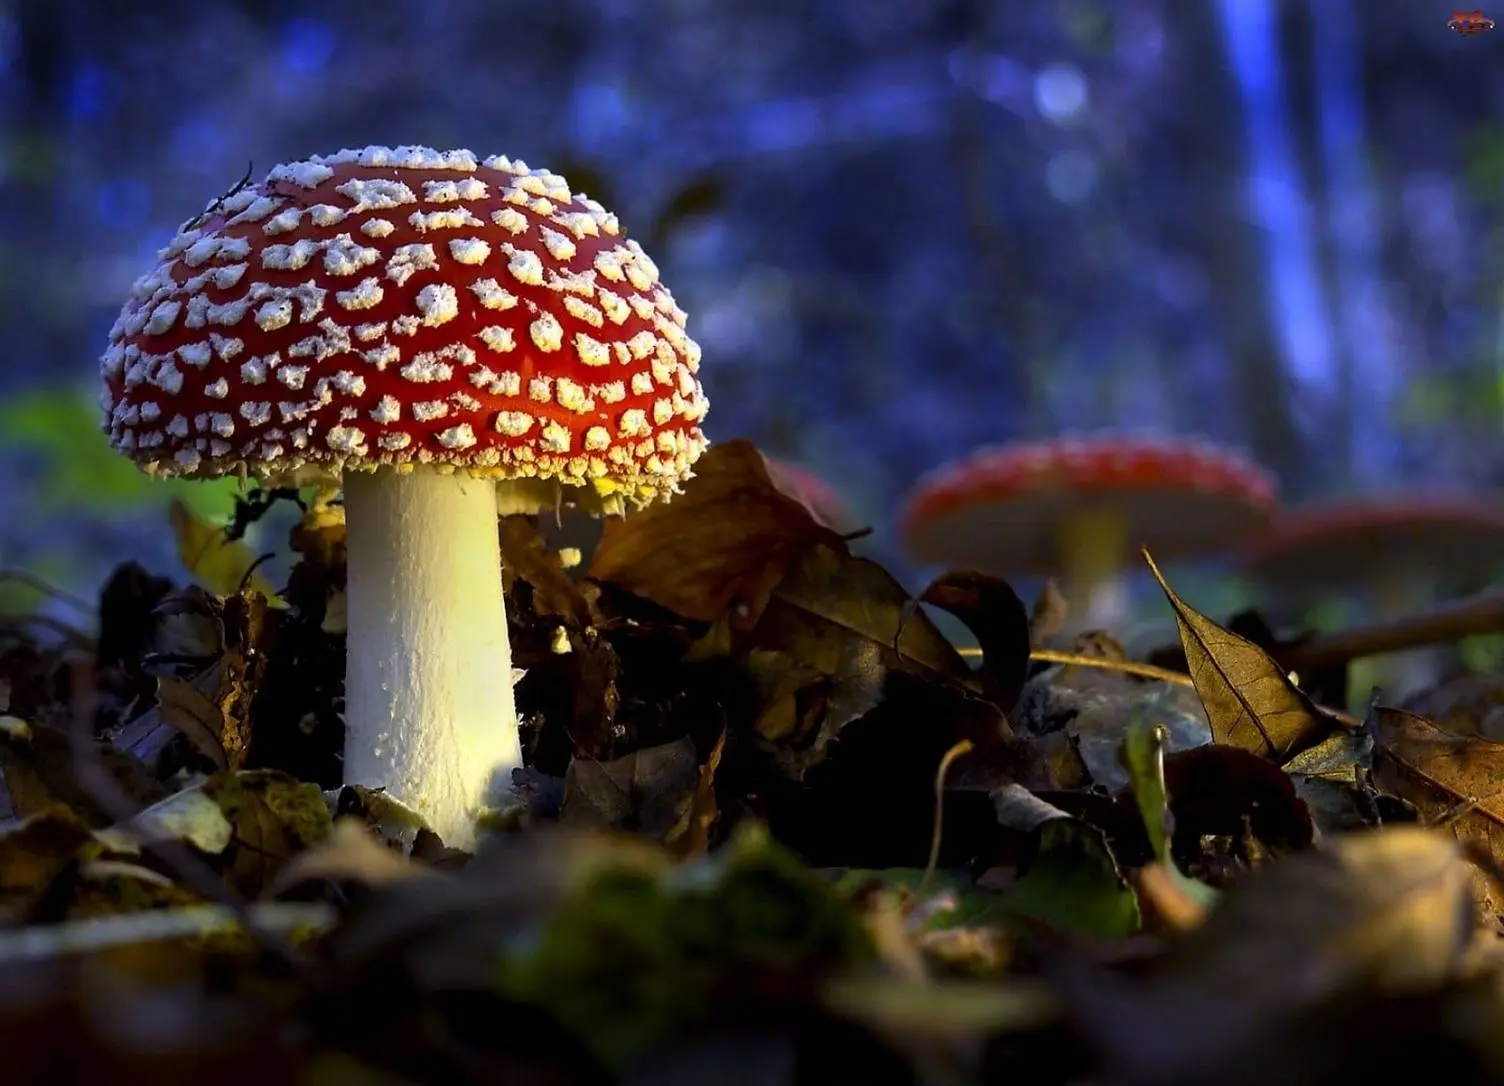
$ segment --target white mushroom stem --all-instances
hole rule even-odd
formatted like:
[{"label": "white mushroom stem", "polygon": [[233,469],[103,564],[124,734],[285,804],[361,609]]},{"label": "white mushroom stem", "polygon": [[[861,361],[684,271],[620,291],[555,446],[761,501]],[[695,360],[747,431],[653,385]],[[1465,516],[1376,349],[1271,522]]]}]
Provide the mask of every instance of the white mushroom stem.
[{"label": "white mushroom stem", "polygon": [[493,481],[419,467],[404,475],[390,469],[346,474],[344,483],[347,535],[347,636],[345,782],[383,788],[421,813],[449,846],[473,848],[477,812],[502,800],[509,788],[511,771],[521,760],[501,571],[496,490]]},{"label": "white mushroom stem", "polygon": [[1057,544],[1060,561],[1061,589],[1069,608],[1068,628],[1075,631],[1103,629],[1121,636],[1129,616],[1129,598],[1122,574],[1127,552],[1127,526],[1119,514],[1108,508],[1080,509],[1064,517],[1057,526]]}]

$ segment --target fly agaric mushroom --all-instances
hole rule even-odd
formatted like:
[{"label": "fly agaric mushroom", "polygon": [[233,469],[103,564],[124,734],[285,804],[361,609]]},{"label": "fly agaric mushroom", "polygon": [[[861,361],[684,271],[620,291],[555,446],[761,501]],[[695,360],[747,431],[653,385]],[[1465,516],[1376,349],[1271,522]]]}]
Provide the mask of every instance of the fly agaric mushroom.
[{"label": "fly agaric mushroom", "polygon": [[[1366,596],[1377,616],[1391,617],[1432,604],[1445,579],[1485,581],[1504,569],[1504,502],[1481,494],[1396,494],[1322,503],[1286,513],[1242,553],[1240,567],[1251,579],[1277,594],[1284,610],[1321,592]],[[1395,662],[1394,679],[1404,686],[1420,686],[1434,679],[1436,653],[1420,649]]]},{"label": "fly agaric mushroom", "polygon": [[909,551],[922,560],[1004,575],[1029,574],[1057,575],[1077,627],[1115,627],[1127,616],[1121,574],[1135,547],[1147,547],[1159,560],[1205,556],[1233,545],[1264,525],[1275,502],[1276,484],[1270,475],[1237,454],[1203,442],[1123,435],[1106,435],[984,448],[929,474],[912,490],[903,515],[903,534]]},{"label": "fly agaric mushroom", "polygon": [[779,488],[799,499],[824,523],[839,531],[845,531],[854,519],[845,503],[827,482],[808,468],[787,461],[765,456],[764,458],[770,477]]},{"label": "fly agaric mushroom", "polygon": [[570,501],[597,513],[619,513],[674,494],[707,444],[699,426],[708,406],[696,376],[701,353],[652,261],[601,205],[569,189],[563,177],[499,156],[479,160],[470,151],[372,147],[276,166],[263,181],[213,200],[173,238],[123,309],[102,360],[104,426],[113,445],[151,474],[165,476],[253,475],[265,485],[343,486],[348,538],[345,780],[384,788],[421,811],[450,846],[471,847],[476,814],[504,799],[520,754],[499,553],[498,512],[534,511]]}]

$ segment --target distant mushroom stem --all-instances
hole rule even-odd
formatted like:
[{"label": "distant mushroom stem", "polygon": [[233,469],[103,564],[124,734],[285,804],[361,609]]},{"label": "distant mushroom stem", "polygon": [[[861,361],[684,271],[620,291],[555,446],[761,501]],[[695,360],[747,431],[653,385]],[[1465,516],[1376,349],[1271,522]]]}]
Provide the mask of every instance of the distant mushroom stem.
[{"label": "distant mushroom stem", "polygon": [[344,478],[347,536],[347,637],[345,782],[387,789],[393,796],[418,810],[450,847],[473,848],[477,813],[500,802],[509,790],[511,770],[521,764],[508,629],[504,605],[495,484],[491,480],[419,466],[404,474],[384,467],[373,472],[349,471]]},{"label": "distant mushroom stem", "polygon": [[1374,583],[1372,602],[1376,617],[1390,618],[1422,609],[1431,604],[1436,590],[1435,577],[1431,571],[1423,567],[1396,566],[1386,570]]},{"label": "distant mushroom stem", "polygon": [[1057,527],[1057,544],[1060,563],[1060,586],[1070,608],[1069,626],[1077,630],[1092,628],[1116,630],[1127,620],[1128,603],[1122,575],[1128,552],[1127,524],[1116,511],[1105,508],[1078,510],[1063,517]]},{"label": "distant mushroom stem", "polygon": [[[1371,602],[1375,618],[1390,619],[1422,610],[1434,602],[1437,587],[1434,573],[1423,566],[1408,564],[1390,566],[1374,581]],[[1439,647],[1431,646],[1393,654],[1385,661],[1383,670],[1393,695],[1400,696],[1434,685],[1441,678],[1445,664],[1445,651]]]}]

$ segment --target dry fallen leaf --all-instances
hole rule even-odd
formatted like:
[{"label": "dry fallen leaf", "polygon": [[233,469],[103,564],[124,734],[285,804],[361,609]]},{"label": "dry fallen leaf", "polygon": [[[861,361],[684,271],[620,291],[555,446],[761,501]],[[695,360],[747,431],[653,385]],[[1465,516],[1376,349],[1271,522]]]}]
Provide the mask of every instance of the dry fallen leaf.
[{"label": "dry fallen leaf", "polygon": [[1448,835],[1413,827],[1398,827],[1335,838],[1325,851],[1295,854],[1250,873],[1227,891],[1202,925],[1182,939],[1146,980],[1129,981],[1095,970],[1080,970],[1068,982],[1068,1008],[1122,1081],[1153,1083],[1222,1081],[1216,1069],[1239,1068],[1238,1082],[1289,1081],[1290,1035],[1303,1030],[1335,1002],[1359,992],[1370,998],[1424,991],[1469,974],[1477,962],[1478,918],[1469,887],[1471,868]]},{"label": "dry fallen leaf", "polygon": [[815,520],[800,501],[781,492],[770,478],[762,455],[746,440],[733,440],[713,446],[696,464],[696,475],[673,500],[609,521],[587,571],[592,579],[610,582],[688,618],[707,622],[716,620],[735,605],[741,625],[754,625],[774,588],[803,553],[817,542],[845,550],[841,536]]},{"label": "dry fallen leaf", "polygon": [[1299,690],[1275,661],[1257,645],[1225,629],[1184,602],[1168,584],[1147,550],[1143,556],[1171,605],[1193,682],[1204,704],[1215,743],[1238,747],[1281,763],[1325,738],[1335,723]]},{"label": "dry fallen leaf", "polygon": [[571,761],[565,775],[564,794],[558,819],[561,825],[600,828],[634,829],[656,837],[669,833],[692,806],[701,777],[694,743],[686,738],[670,743],[642,749],[608,762],[576,757]]},{"label": "dry fallen leaf", "polygon": [[[1374,781],[1380,788],[1413,804],[1425,822],[1443,827],[1460,841],[1474,843],[1504,865],[1504,746],[1479,737],[1446,732],[1428,719],[1398,708],[1375,707],[1370,714],[1378,738],[1374,753]],[[1479,873],[1473,883],[1487,911],[1497,914],[1504,910],[1500,889]]]},{"label": "dry fallen leaf", "polygon": [[724,751],[726,734],[723,729],[699,771],[699,777],[690,803],[686,806],[677,822],[663,836],[663,842],[672,854],[682,859],[704,855],[708,851],[711,834],[719,817],[715,788],[715,777]]}]

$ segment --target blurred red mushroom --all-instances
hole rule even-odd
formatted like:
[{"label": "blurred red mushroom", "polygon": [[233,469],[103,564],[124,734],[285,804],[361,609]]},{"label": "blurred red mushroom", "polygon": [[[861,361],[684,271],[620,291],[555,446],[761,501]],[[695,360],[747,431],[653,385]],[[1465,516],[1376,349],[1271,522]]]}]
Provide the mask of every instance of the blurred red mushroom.
[{"label": "blurred red mushroom", "polygon": [[769,475],[780,489],[798,498],[821,520],[839,532],[854,530],[855,519],[849,507],[828,482],[809,469],[794,463],[765,456]]},{"label": "blurred red mushroom", "polygon": [[1146,547],[1159,559],[1193,558],[1224,552],[1265,526],[1276,501],[1276,483],[1269,474],[1236,453],[1201,441],[1125,435],[1102,435],[986,448],[930,474],[913,489],[903,515],[902,532],[909,551],[921,560],[1005,575],[1032,574],[1055,575],[1071,609],[1071,627],[1117,627],[1127,616],[1121,574],[1139,546]]},{"label": "blurred red mushroom", "polygon": [[1504,502],[1479,494],[1430,495],[1397,494],[1324,503],[1287,512],[1242,554],[1241,566],[1253,580],[1286,596],[1309,596],[1325,592],[1365,596],[1379,614],[1393,614],[1429,603],[1444,578],[1481,582],[1504,570]]},{"label": "blurred red mushroom", "polygon": [[[1323,503],[1289,512],[1242,554],[1241,567],[1250,579],[1273,594],[1276,607],[1287,612],[1316,602],[1321,595],[1357,597],[1378,617],[1390,617],[1431,605],[1449,581],[1483,583],[1504,570],[1504,502],[1482,494],[1396,494]],[[1422,651],[1396,663],[1391,679],[1406,688],[1434,681],[1436,655]]]}]

